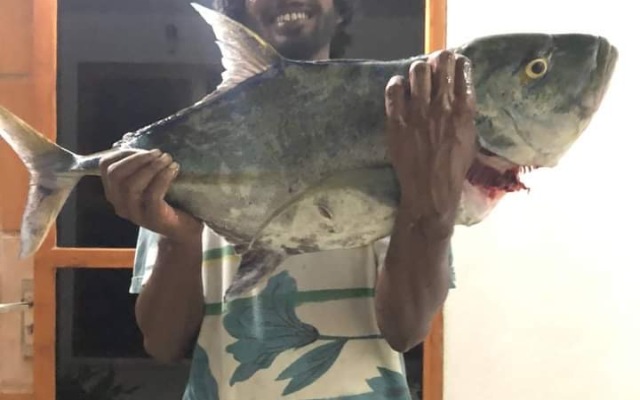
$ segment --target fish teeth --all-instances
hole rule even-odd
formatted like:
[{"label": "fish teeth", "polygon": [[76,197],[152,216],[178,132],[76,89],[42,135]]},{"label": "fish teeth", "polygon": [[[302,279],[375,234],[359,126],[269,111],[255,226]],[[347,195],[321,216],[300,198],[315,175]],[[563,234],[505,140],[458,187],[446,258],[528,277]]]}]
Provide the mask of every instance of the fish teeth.
[{"label": "fish teeth", "polygon": [[538,168],[537,166],[530,165],[526,165],[524,166],[520,166],[518,170],[519,173],[528,173]]},{"label": "fish teeth", "polygon": [[290,13],[283,14],[279,16],[278,16],[276,20],[278,24],[284,24],[284,23],[292,21],[305,20],[309,18],[308,14],[304,12],[292,12]]}]

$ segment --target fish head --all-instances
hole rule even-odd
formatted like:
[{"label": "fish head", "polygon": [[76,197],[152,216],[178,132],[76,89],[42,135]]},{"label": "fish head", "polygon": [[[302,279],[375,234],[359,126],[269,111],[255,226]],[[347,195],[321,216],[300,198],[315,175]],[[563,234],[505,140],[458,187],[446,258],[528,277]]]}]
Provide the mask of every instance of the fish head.
[{"label": "fish head", "polygon": [[473,67],[473,79],[477,103],[476,122],[480,151],[467,176],[460,217],[467,225],[483,220],[505,193],[526,189],[519,179],[522,172],[534,169],[555,167],[586,129],[599,107],[606,92],[618,58],[618,50],[604,37],[586,34],[556,34],[519,33],[481,37],[454,50],[470,59]]}]

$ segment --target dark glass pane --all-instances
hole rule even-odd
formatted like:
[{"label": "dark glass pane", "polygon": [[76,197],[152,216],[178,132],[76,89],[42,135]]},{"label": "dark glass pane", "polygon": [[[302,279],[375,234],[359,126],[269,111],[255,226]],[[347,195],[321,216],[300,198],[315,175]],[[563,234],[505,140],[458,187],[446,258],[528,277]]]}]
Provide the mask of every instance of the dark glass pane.
[{"label": "dark glass pane", "polygon": [[119,269],[110,270],[96,269],[73,269],[73,292],[72,349],[74,357],[109,358],[127,358],[146,357],[142,344],[142,337],[135,321],[134,309],[136,297],[127,292],[131,277],[131,271]]},{"label": "dark glass pane", "polygon": [[[77,69],[78,104],[77,109],[77,130],[79,134],[76,139],[77,153],[90,154],[110,148],[124,133],[140,128],[163,118],[197,101],[196,91],[193,86],[194,77],[205,81],[216,76],[215,69],[189,65],[89,63],[80,63]],[[116,215],[105,197],[100,179],[96,177],[87,177],[80,182],[74,194],[73,202],[69,202],[65,208],[66,216],[76,211],[71,219],[59,218],[60,233],[58,243],[62,246],[101,247],[135,247],[137,227]],[[75,220],[75,230],[68,229]],[[206,87],[210,88],[213,84],[212,78]],[[67,210],[73,204],[76,210]]]},{"label": "dark glass pane", "polygon": [[[148,357],[144,351],[141,334],[135,322],[134,310],[135,296],[128,293],[131,271],[119,269],[62,268],[57,270],[56,283],[57,294],[56,357],[57,366],[56,370],[57,400],[128,399],[135,400],[158,399],[180,399],[189,371],[189,360],[173,365],[163,365]],[[130,395],[124,396],[124,390],[133,389]]]}]

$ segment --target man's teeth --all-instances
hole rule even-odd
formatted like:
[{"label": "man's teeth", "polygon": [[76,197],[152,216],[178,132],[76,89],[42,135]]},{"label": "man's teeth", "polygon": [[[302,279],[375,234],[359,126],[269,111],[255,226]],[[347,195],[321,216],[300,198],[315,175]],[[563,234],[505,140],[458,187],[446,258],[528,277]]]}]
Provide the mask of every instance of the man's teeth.
[{"label": "man's teeth", "polygon": [[306,13],[302,12],[295,12],[293,13],[289,13],[281,15],[277,17],[277,22],[278,24],[282,24],[286,22],[302,20],[304,20],[308,19],[308,15]]}]

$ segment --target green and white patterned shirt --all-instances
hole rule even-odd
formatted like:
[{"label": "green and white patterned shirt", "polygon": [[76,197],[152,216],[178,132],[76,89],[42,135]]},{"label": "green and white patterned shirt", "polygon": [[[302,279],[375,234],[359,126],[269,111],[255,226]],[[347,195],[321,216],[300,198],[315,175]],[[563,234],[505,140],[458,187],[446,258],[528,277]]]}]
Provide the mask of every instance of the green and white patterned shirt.
[{"label": "green and white patterned shirt", "polygon": [[[221,299],[239,264],[239,258],[223,238],[206,228],[203,237],[203,280],[206,311],[193,356],[190,377],[182,400],[268,400],[285,399],[316,400],[411,400],[401,354],[393,350],[381,336],[377,325],[374,304],[374,289],[381,258],[386,252],[386,241],[362,248],[298,255],[287,259],[268,280],[243,297],[225,304]],[[137,247],[131,293],[138,293],[152,272],[157,252],[156,234],[141,228]]]}]

